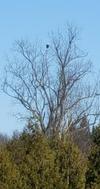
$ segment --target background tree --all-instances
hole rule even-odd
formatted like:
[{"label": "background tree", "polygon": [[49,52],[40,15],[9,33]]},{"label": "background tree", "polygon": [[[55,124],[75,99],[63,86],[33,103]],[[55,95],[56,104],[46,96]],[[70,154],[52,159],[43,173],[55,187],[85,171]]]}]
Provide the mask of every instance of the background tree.
[{"label": "background tree", "polygon": [[5,145],[9,139],[10,138],[6,135],[0,134],[0,145],[3,144],[1,145]]},{"label": "background tree", "polygon": [[16,46],[15,55],[16,58],[12,60],[8,67],[6,65],[6,75],[3,84],[3,91],[8,95],[14,98],[18,102],[27,110],[29,117],[29,124],[34,126],[35,130],[40,130],[44,133],[51,135],[56,132],[67,132],[69,127],[73,124],[74,126],[78,126],[85,113],[87,117],[95,114],[91,108],[94,102],[96,92],[96,88],[90,88],[84,83],[84,79],[90,69],[90,62],[86,60],[86,56],[77,46],[77,33],[76,29],[70,26],[65,33],[65,35],[59,32],[58,36],[52,36],[52,39],[45,49],[38,46],[37,48],[27,42],[23,41],[17,41]]},{"label": "background tree", "polygon": [[89,152],[91,148],[91,142],[92,144],[91,137],[91,133],[90,129],[89,122],[86,115],[83,115],[83,117],[80,122],[80,124],[76,129],[73,124],[72,126],[71,124],[69,131],[70,129],[70,136],[73,140],[74,142],[84,154],[84,155],[88,156],[89,154]]}]

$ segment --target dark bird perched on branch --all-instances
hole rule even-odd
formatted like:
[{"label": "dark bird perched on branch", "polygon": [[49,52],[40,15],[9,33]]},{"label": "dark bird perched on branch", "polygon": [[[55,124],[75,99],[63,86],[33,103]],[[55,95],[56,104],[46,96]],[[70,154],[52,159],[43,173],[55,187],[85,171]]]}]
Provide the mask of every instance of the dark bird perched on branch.
[{"label": "dark bird perched on branch", "polygon": [[46,48],[48,49],[49,48],[49,44],[46,44]]}]

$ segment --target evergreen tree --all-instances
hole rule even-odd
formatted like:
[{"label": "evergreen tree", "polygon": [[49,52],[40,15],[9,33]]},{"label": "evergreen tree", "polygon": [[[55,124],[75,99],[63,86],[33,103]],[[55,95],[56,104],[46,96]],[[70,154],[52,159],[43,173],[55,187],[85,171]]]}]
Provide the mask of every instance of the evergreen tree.
[{"label": "evergreen tree", "polygon": [[86,184],[87,188],[92,189],[99,189],[100,187],[100,126],[99,126],[95,128],[93,128],[92,136],[92,140],[93,144],[92,145],[90,154],[88,159],[89,161],[88,170],[86,176],[87,181]]},{"label": "evergreen tree", "polygon": [[38,133],[36,134],[29,132],[25,131],[18,137],[13,137],[13,139],[8,143],[7,147],[15,163],[19,170],[22,183],[22,188],[27,189],[62,189],[81,189],[79,188],[84,189],[85,187],[85,179],[86,165],[86,161],[82,154],[74,143],[67,138],[66,140],[66,137],[61,138],[58,136],[48,138],[42,134]]}]

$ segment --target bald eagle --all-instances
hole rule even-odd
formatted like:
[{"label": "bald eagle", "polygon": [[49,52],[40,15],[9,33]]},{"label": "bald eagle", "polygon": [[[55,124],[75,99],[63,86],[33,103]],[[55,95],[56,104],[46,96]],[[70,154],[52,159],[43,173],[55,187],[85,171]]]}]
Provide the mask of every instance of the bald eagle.
[{"label": "bald eagle", "polygon": [[49,48],[49,44],[46,44],[46,48],[48,49]]}]

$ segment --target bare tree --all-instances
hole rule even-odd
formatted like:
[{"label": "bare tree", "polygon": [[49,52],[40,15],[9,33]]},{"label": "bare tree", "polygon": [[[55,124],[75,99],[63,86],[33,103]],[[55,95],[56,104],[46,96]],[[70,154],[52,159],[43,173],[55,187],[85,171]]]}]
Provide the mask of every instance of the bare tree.
[{"label": "bare tree", "polygon": [[35,129],[39,129],[43,132],[47,134],[51,134],[57,132],[67,132],[72,124],[77,127],[84,115],[93,115],[92,106],[94,102],[96,90],[95,88],[91,89],[86,84],[85,76],[87,79],[87,75],[90,69],[90,62],[86,60],[86,57],[84,53],[78,49],[76,42],[77,42],[77,33],[75,29],[70,26],[64,36],[61,32],[57,37],[52,36],[52,40],[45,47],[45,49],[33,46],[25,41],[17,41],[16,46],[16,57],[6,68],[6,74],[5,79],[3,83],[3,91],[8,95],[12,97],[22,104],[22,105],[29,113],[29,119]]}]

